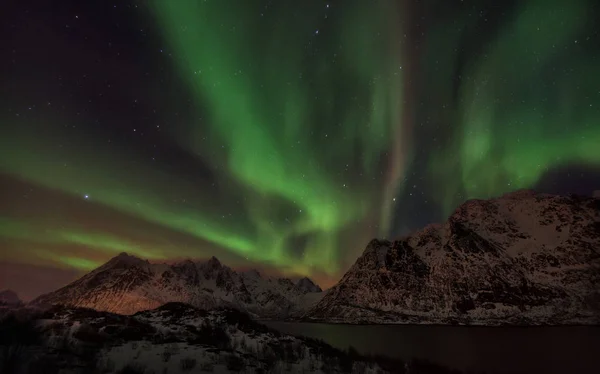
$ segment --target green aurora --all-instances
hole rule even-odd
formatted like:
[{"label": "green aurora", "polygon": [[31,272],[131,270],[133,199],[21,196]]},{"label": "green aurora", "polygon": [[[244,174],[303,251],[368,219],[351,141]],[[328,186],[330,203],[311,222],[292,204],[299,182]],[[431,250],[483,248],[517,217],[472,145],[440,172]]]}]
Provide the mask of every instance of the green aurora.
[{"label": "green aurora", "polygon": [[[163,106],[153,110],[175,112],[184,101],[188,112],[172,116],[160,137],[186,159],[181,166],[155,162],[139,139],[109,136],[103,127],[78,118],[81,109],[62,94],[65,110],[39,115],[3,110],[0,171],[10,190],[2,201],[0,238],[7,260],[89,270],[123,250],[153,260],[215,256],[232,266],[257,266],[287,274],[311,276],[328,285],[338,279],[374,236],[395,236],[405,227],[416,229],[421,223],[406,221],[413,215],[425,220],[442,220],[465,199],[493,197],[518,188],[534,188],[551,169],[573,165],[600,167],[600,63],[593,26],[593,2],[522,1],[507,7],[501,14],[490,14],[486,2],[457,8],[429,0],[421,8],[409,2],[319,1],[279,2],[266,7],[260,1],[155,1],[137,17],[151,21],[159,44],[170,56],[162,69],[148,61],[149,81],[158,75],[175,83],[159,94]],[[134,110],[123,118],[112,112],[111,117],[131,134],[145,117]],[[417,195],[429,201],[427,213],[407,211],[408,201]],[[21,199],[21,187],[45,191],[36,198]],[[419,21],[418,14],[431,14],[429,21]]]}]

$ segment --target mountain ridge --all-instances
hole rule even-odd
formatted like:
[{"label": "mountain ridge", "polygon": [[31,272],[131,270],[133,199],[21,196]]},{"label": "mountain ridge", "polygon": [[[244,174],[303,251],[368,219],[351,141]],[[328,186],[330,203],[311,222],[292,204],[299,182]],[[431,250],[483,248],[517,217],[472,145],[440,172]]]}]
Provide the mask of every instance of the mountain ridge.
[{"label": "mountain ridge", "polygon": [[261,319],[302,319],[312,321],[354,323],[529,324],[600,323],[600,198],[539,194],[529,190],[518,190],[490,200],[472,199],[460,205],[444,223],[431,224],[415,232],[392,241],[372,239],[362,254],[336,285],[324,292],[307,277],[294,282],[286,278],[263,277],[255,270],[237,272],[224,265],[214,256],[205,261],[184,260],[173,264],[154,264],[124,252],[72,283],[54,292],[38,297],[31,304],[61,304],[129,314],[158,307],[168,302],[184,302],[200,308],[234,307]]},{"label": "mountain ridge", "polygon": [[529,190],[519,190],[491,200],[470,200],[459,206],[444,224],[433,224],[395,241],[373,239],[363,253],[335,286],[304,316],[304,320],[346,323],[412,323],[457,324],[600,324],[600,199],[592,197],[539,194]]},{"label": "mountain ridge", "polygon": [[[169,302],[182,302],[205,309],[213,309],[219,307],[233,307],[249,313],[258,318],[273,318],[282,319],[303,313],[304,298],[309,299],[313,305],[319,297],[319,292],[310,290],[299,283],[295,284],[287,278],[262,277],[257,271],[249,272],[237,272],[222,263],[214,256],[205,261],[193,261],[188,259],[171,264],[155,264],[132,255],[122,252],[102,265],[69,284],[55,291],[40,296],[33,300],[29,305],[61,305],[92,308],[97,310],[129,315],[145,310],[153,309]],[[320,290],[313,282],[309,280],[312,285]]]}]

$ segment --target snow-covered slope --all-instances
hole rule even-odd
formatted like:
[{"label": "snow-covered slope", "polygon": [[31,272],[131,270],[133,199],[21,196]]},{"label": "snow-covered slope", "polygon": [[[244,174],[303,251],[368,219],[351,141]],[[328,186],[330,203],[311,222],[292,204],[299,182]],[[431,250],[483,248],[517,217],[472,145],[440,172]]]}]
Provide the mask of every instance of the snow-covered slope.
[{"label": "snow-covered slope", "polygon": [[360,356],[355,351],[343,352],[317,340],[282,334],[252,320],[248,315],[235,309],[201,310],[182,303],[168,303],[156,309],[140,312],[131,317],[89,309],[65,307],[53,307],[43,312],[26,310],[0,319],[0,342],[5,347],[2,365],[6,372],[49,373],[159,373],[168,374],[209,372],[218,373],[355,373],[367,374],[399,372],[417,374],[457,372],[419,361],[403,362],[396,360]]},{"label": "snow-covered slope", "polygon": [[130,314],[158,307],[168,302],[183,302],[206,309],[227,306],[246,311],[259,318],[285,318],[291,315],[297,315],[306,311],[303,307],[304,296],[308,293],[304,288],[296,286],[291,280],[284,278],[264,278],[256,271],[239,273],[222,264],[214,257],[205,262],[195,262],[188,260],[173,265],[163,264],[152,264],[136,257],[122,253],[105,264],[72,283],[54,292],[41,296],[31,303],[35,305],[56,304],[83,307],[123,314]]},{"label": "snow-covered slope", "polygon": [[531,324],[600,323],[600,200],[592,197],[568,197],[539,194],[529,191],[517,191],[492,200],[471,200],[459,207],[444,224],[430,226],[398,241],[373,240],[353,266],[307,315],[306,319],[356,323],[400,323]]}]

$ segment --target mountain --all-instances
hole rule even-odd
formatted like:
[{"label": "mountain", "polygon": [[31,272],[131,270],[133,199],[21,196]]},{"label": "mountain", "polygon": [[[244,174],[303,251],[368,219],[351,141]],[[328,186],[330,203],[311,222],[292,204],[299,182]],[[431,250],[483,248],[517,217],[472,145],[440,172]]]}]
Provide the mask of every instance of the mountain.
[{"label": "mountain", "polygon": [[257,271],[237,272],[222,264],[214,257],[205,262],[195,262],[188,260],[171,265],[167,264],[154,264],[122,252],[103,265],[70,284],[58,290],[39,297],[32,302],[33,305],[63,305],[83,307],[123,314],[133,314],[140,311],[156,308],[168,302],[184,302],[200,308],[209,309],[225,306],[237,308],[260,318],[283,318],[304,313],[305,298],[309,307],[315,304],[314,297],[303,288],[295,285],[291,280],[284,278],[264,278]]},{"label": "mountain", "polygon": [[22,302],[14,291],[8,289],[6,290],[0,291],[0,306],[17,306],[22,304]]},{"label": "mountain", "polygon": [[305,317],[309,320],[355,323],[446,323],[495,325],[503,324],[600,324],[600,198],[556,196],[525,191],[517,191],[492,200],[470,200],[458,208],[444,224],[431,225],[409,236],[396,241],[372,240],[353,266]]},{"label": "mountain", "polygon": [[253,320],[246,314],[234,309],[201,310],[182,303],[167,303],[158,308],[126,316],[92,309],[56,306],[44,311],[28,309],[0,318],[0,342],[4,349],[0,362],[3,373],[166,373],[175,374],[208,372],[221,373],[358,373],[365,374],[386,373],[441,374],[458,372],[427,362],[416,360],[405,362],[397,360],[362,356],[354,350],[342,351],[315,339],[287,335],[271,329]]},{"label": "mountain", "polygon": [[322,292],[322,289],[311,280],[305,276],[296,283],[297,288],[302,290],[307,293]]}]

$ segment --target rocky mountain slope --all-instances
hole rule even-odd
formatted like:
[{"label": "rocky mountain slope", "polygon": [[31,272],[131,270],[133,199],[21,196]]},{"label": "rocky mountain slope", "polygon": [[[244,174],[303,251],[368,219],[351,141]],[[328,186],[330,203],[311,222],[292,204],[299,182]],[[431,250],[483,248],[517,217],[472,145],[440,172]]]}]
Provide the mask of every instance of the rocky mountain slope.
[{"label": "rocky mountain slope", "polygon": [[495,199],[467,201],[454,212],[444,224],[431,225],[409,236],[396,241],[372,240],[362,255],[343,277],[305,317],[310,320],[357,323],[448,323],[471,324],[600,324],[600,199],[592,197],[569,197],[538,194],[531,191],[518,191]]},{"label": "rocky mountain slope", "polygon": [[312,304],[303,301],[319,299],[318,295],[307,289],[304,283],[297,285],[287,278],[272,278],[262,277],[257,271],[237,272],[222,264],[214,257],[205,262],[195,262],[188,260],[173,265],[165,264],[152,264],[139,258],[122,253],[76,281],[54,292],[41,296],[33,301],[33,305],[56,304],[89,308],[123,314],[130,314],[158,307],[168,302],[184,302],[200,308],[209,309],[224,306],[237,308],[260,318],[285,318],[291,315],[298,315],[304,312],[303,306]]},{"label": "rocky mountain slope", "polygon": [[22,309],[0,319],[0,345],[4,348],[0,357],[0,371],[8,373],[83,373],[87,374],[114,373],[129,373],[164,374],[209,372],[214,373],[393,373],[432,374],[458,373],[429,363],[415,360],[408,362],[381,358],[361,356],[354,351],[345,352],[313,339],[296,337],[280,333],[254,321],[246,314],[235,309],[201,310],[182,303],[168,303],[158,308],[126,316],[89,309],[57,306],[44,311]]},{"label": "rocky mountain slope", "polygon": [[308,278],[306,277],[305,277],[301,279],[296,283],[296,287],[306,292],[322,292],[322,289]]}]

